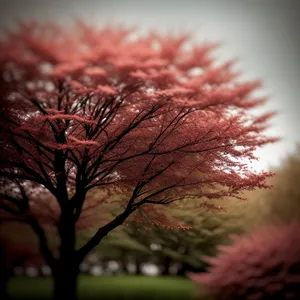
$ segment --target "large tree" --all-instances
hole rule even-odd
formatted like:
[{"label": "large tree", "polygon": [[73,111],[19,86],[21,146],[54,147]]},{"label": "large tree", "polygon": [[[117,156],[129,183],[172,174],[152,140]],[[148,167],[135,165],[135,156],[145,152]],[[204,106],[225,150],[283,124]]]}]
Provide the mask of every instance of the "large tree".
[{"label": "large tree", "polygon": [[[264,135],[267,121],[272,114],[256,115],[250,111],[265,101],[251,93],[259,87],[259,82],[242,82],[232,67],[232,61],[221,64],[216,63],[211,54],[216,44],[191,45],[188,35],[174,36],[163,36],[156,33],[140,36],[133,31],[116,28],[95,28],[79,22],[71,29],[54,24],[22,23],[15,32],[7,30],[0,43],[1,135],[1,208],[19,217],[32,226],[40,241],[40,249],[52,270],[55,283],[54,295],[58,299],[75,299],[79,264],[90,251],[112,230],[123,223],[130,215],[137,211],[154,220],[163,218],[163,207],[175,201],[203,199],[203,205],[209,205],[208,199],[228,196],[240,197],[239,191],[265,186],[266,172],[255,173],[249,169],[246,160],[255,158],[253,153],[258,147],[275,140]],[[84,220],[98,224],[99,228],[86,244],[76,250],[76,225],[80,224],[84,207],[99,207],[113,197],[119,209],[118,215],[105,223],[101,216],[101,208],[98,216],[92,215]],[[58,256],[49,250],[44,222],[49,226],[49,219],[56,226],[60,241]],[[101,189],[101,197],[88,197],[93,189]]]}]

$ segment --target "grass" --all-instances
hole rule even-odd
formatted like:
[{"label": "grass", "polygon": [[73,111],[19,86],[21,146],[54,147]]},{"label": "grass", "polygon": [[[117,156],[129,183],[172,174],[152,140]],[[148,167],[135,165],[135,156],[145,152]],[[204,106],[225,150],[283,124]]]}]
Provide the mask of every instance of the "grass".
[{"label": "grass", "polygon": [[[154,277],[132,276],[97,277],[81,276],[79,282],[79,300],[92,300],[96,299],[131,300],[139,299],[148,300],[191,300],[196,298],[194,296],[197,289],[191,281],[187,279],[174,277]],[[9,291],[13,300],[30,299],[51,299],[52,293],[52,280],[49,278],[36,278],[16,277],[11,280],[9,286]],[[208,300],[206,297],[200,300]]]}]

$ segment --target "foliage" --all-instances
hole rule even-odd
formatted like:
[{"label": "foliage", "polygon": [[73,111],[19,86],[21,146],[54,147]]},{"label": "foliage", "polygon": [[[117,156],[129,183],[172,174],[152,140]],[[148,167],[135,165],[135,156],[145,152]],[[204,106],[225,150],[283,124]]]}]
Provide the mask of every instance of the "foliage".
[{"label": "foliage", "polygon": [[299,299],[300,295],[300,237],[299,233],[300,227],[300,222],[293,222],[293,223],[277,226],[263,228],[247,236],[241,238],[235,237],[233,245],[219,247],[220,252],[215,258],[206,258],[210,266],[207,273],[201,274],[189,274],[190,278],[197,284],[204,285],[208,293],[218,299],[223,300],[227,300],[275,299]]},{"label": "foliage", "polygon": [[[167,229],[162,226],[154,226],[150,223],[146,223],[128,222],[123,226],[119,228],[106,237],[100,245],[95,250],[103,259],[114,259],[123,261],[132,258],[136,261],[153,261],[164,266],[162,268],[169,268],[171,263],[180,263],[184,265],[184,269],[202,269],[206,264],[202,261],[202,257],[207,255],[212,256],[216,254],[216,245],[229,243],[228,235],[234,233],[242,233],[248,230],[249,225],[246,220],[249,213],[249,201],[240,201],[238,202],[234,199],[221,199],[217,200],[211,200],[214,205],[219,206],[220,202],[228,205],[227,210],[217,212],[200,209],[198,212],[196,206],[183,203],[180,205],[170,205],[168,209],[168,218],[175,221],[179,220],[185,226],[181,228]],[[157,247],[150,248],[153,243]]]},{"label": "foliage", "polygon": [[300,171],[300,145],[298,145],[293,153],[289,155],[285,158],[280,166],[274,169],[275,176],[268,180],[274,187],[269,190],[258,192],[256,194],[257,200],[256,200],[261,222],[268,223],[288,222],[294,220],[300,220],[300,189],[299,185]]},{"label": "foliage", "polygon": [[[77,276],[80,262],[107,234],[137,212],[144,218],[150,217],[155,225],[167,224],[164,212],[164,206],[183,199],[195,202],[200,199],[200,207],[211,207],[208,199],[228,196],[240,198],[240,191],[267,187],[265,180],[270,174],[266,172],[258,173],[251,171],[245,161],[255,159],[254,152],[257,148],[275,140],[264,135],[271,112],[259,116],[250,110],[263,103],[265,99],[254,97],[253,93],[260,85],[259,81],[241,82],[232,61],[219,65],[212,57],[212,52],[216,45],[207,43],[188,47],[189,36],[164,36],[154,33],[139,37],[134,31],[120,28],[94,28],[78,21],[73,28],[63,27],[56,24],[28,22],[22,24],[14,31],[6,31],[0,42],[0,130],[1,145],[0,174],[0,208],[29,224],[38,236],[41,250],[54,275],[56,297],[74,299]],[[94,234],[80,249],[76,249],[76,229],[97,225],[98,229]],[[55,226],[61,243],[55,256],[49,247],[45,230]],[[113,220],[103,220],[106,203],[114,199],[118,212]],[[101,194],[95,197],[94,188],[101,189]]]}]

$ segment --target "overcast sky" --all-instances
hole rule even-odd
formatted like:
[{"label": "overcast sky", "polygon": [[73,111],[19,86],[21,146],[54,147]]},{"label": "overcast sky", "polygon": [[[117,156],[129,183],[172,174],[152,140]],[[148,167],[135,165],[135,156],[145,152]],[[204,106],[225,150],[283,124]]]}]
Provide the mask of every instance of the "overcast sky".
[{"label": "overcast sky", "polygon": [[255,167],[260,169],[273,165],[278,165],[283,157],[294,149],[297,142],[300,142],[300,118],[298,114],[300,106],[300,0],[294,0],[184,0],[180,1],[174,0],[131,1],[121,0],[74,1],[70,0],[0,0],[0,25],[12,25],[17,18],[26,19],[57,20],[68,24],[74,17],[80,17],[97,24],[112,24],[137,25],[143,30],[156,29],[166,32],[175,32],[191,31],[199,41],[203,40],[220,41],[224,44],[218,52],[221,58],[238,58],[238,67],[251,79],[262,79],[264,83],[264,94],[270,95],[270,100],[264,109],[278,110],[278,115],[273,121],[273,125],[268,133],[279,135],[284,139],[279,143],[268,146],[259,151],[260,161],[255,163]]}]

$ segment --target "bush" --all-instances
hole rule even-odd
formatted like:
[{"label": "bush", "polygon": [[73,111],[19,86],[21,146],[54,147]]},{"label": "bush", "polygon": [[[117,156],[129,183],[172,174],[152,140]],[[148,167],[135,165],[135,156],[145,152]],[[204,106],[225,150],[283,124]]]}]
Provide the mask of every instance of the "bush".
[{"label": "bush", "polygon": [[219,253],[215,258],[206,258],[210,266],[207,272],[198,274],[190,273],[188,275],[195,283],[205,287],[206,293],[218,300],[270,300],[281,299],[300,300],[300,222],[296,221],[285,225],[265,227],[247,236],[239,238],[234,236],[232,245],[222,246],[218,247]]}]

